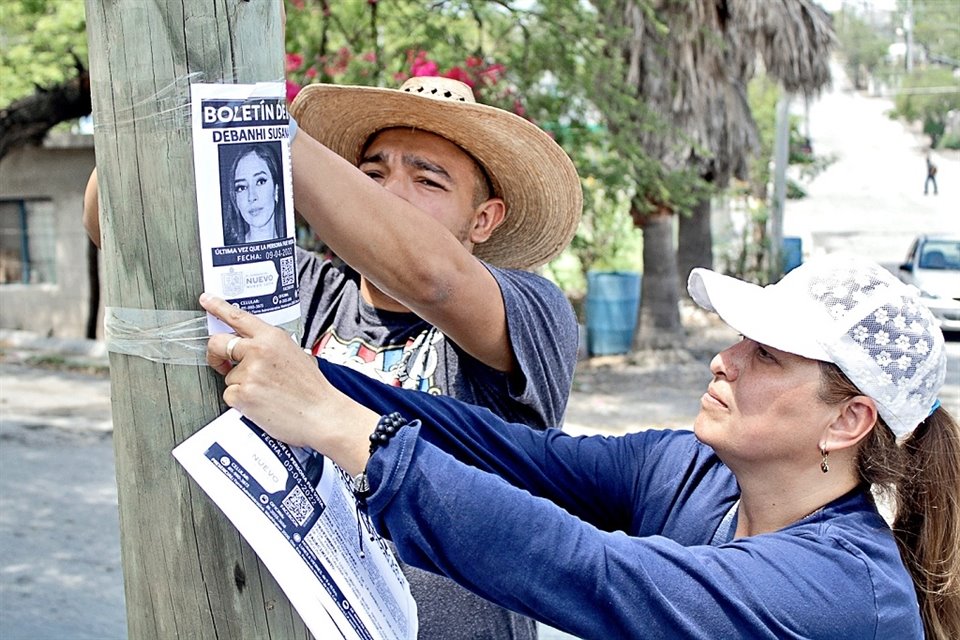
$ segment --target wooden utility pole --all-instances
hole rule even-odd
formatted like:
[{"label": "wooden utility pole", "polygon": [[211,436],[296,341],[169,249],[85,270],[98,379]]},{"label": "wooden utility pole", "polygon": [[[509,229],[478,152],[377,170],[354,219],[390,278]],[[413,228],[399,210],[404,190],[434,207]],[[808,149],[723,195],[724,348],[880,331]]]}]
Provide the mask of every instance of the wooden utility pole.
[{"label": "wooden utility pole", "polygon": [[[200,316],[197,299],[202,290],[189,100],[191,82],[248,83],[283,79],[283,35],[280,0],[85,0],[101,211],[106,306],[129,309],[194,311]],[[140,357],[110,353],[111,387],[123,565],[129,637],[136,640],[156,638],[250,639],[309,637],[308,631],[270,575],[230,523],[176,463],[170,450],[222,412],[220,380],[207,366],[157,363]]]}]

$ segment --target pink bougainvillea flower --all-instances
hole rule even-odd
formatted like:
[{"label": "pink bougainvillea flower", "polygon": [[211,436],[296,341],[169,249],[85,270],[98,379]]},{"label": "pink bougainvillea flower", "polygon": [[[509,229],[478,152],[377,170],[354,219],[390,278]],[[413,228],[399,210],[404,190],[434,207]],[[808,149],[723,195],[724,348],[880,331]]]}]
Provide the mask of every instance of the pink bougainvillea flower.
[{"label": "pink bougainvillea flower", "polygon": [[290,0],[292,4],[296,9],[300,10],[304,9],[305,5],[305,0]]},{"label": "pink bougainvillea flower", "polygon": [[526,109],[522,103],[519,99],[515,99],[513,106],[513,112],[517,115],[521,117],[526,117]]},{"label": "pink bougainvillea flower", "polygon": [[501,64],[492,64],[480,72],[480,76],[484,82],[492,85],[497,83],[505,70],[505,66]]},{"label": "pink bougainvillea flower", "polygon": [[292,103],[294,99],[297,95],[301,89],[301,86],[287,79],[286,84],[286,92],[287,104]]},{"label": "pink bougainvillea flower", "polygon": [[436,62],[430,60],[426,60],[419,63],[415,61],[415,62],[411,69],[411,75],[415,77],[424,76],[436,76],[440,68]]},{"label": "pink bougainvillea flower", "polygon": [[311,67],[305,71],[305,77],[311,80],[315,79],[318,75],[318,71],[315,67]]},{"label": "pink bougainvillea flower", "polygon": [[363,61],[372,63],[376,61],[376,53],[372,52],[367,52],[362,55],[362,59]]},{"label": "pink bougainvillea flower", "polygon": [[434,61],[428,59],[426,52],[421,50],[416,52],[411,61],[411,52],[408,52],[408,60],[410,60],[411,76],[415,77],[424,76],[434,76],[438,74],[439,68],[438,64]]},{"label": "pink bougainvillea flower", "polygon": [[286,53],[286,71],[289,73],[298,70],[302,66],[303,62],[303,56],[299,54],[293,53]]},{"label": "pink bougainvillea flower", "polygon": [[483,63],[482,59],[476,56],[469,56],[465,62],[468,68],[473,68],[481,66]]},{"label": "pink bougainvillea flower", "polygon": [[475,87],[475,82],[473,79],[464,69],[459,66],[456,66],[441,75],[445,77],[452,79],[458,80],[473,88]]},{"label": "pink bougainvillea flower", "polygon": [[353,55],[348,47],[341,47],[336,54],[332,62],[328,56],[321,57],[320,60],[324,65],[324,72],[329,76],[333,78],[346,73]]},{"label": "pink bougainvillea flower", "polygon": [[426,58],[426,52],[422,50],[418,50],[408,49],[406,53],[407,64],[412,67],[416,63],[422,63]]}]

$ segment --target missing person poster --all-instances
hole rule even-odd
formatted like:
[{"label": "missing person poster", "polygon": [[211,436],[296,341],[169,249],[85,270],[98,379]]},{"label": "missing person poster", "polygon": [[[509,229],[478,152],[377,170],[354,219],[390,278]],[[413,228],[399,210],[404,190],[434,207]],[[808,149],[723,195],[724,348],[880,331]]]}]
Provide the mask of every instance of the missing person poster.
[{"label": "missing person poster", "polygon": [[274,439],[232,408],[173,449],[173,455],[243,535],[277,581],[315,638],[327,640],[415,640],[418,629],[416,606],[406,580],[392,552],[359,509],[339,467],[313,450],[289,446]]},{"label": "missing person poster", "polygon": [[[252,84],[191,84],[192,122],[199,230],[205,291],[218,296],[274,325],[295,321],[300,317],[295,248],[295,231],[289,144],[289,118],[286,108],[284,82]],[[229,332],[233,330],[208,314],[208,328],[211,334]]]}]

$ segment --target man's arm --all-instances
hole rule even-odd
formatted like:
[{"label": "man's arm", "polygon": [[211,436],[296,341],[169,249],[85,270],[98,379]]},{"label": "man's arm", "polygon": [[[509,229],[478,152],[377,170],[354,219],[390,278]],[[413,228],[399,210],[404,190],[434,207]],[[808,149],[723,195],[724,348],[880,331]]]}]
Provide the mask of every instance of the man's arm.
[{"label": "man's arm", "polygon": [[96,167],[94,168],[89,178],[84,192],[82,222],[85,229],[91,241],[100,249],[101,244],[101,237],[99,219],[98,186]]},{"label": "man's arm", "polygon": [[[448,338],[480,361],[497,370],[510,371],[516,363],[508,336],[503,298],[494,277],[445,227],[420,210],[384,189],[342,158],[301,132],[294,141],[294,186],[298,209],[324,241],[345,261],[383,291],[441,330]],[[95,168],[89,178],[84,196],[83,225],[90,238],[98,248],[101,242],[96,172]]]},{"label": "man's arm", "polygon": [[314,230],[336,254],[378,288],[438,328],[451,340],[475,358],[497,370],[511,371],[516,363],[509,340],[504,302],[496,281],[486,268],[440,222],[382,187],[351,164],[301,131],[292,144],[295,201],[298,209]]}]

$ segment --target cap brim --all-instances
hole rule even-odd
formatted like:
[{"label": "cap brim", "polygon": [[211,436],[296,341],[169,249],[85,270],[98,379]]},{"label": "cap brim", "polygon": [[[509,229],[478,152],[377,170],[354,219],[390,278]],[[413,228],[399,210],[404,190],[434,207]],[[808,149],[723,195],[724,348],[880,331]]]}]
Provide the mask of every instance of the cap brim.
[{"label": "cap brim", "polygon": [[354,164],[371,135],[386,128],[411,127],[440,135],[461,147],[485,168],[497,193],[507,203],[507,216],[488,240],[474,249],[478,257],[496,266],[524,269],[536,268],[556,257],[570,242],[578,226],[582,209],[582,195],[579,177],[571,160],[557,143],[534,124],[512,113],[482,104],[448,102],[396,90],[373,87],[315,84],[303,88],[289,108],[302,130]]},{"label": "cap brim", "polygon": [[773,348],[812,359],[830,362],[831,358],[821,345],[809,336],[814,333],[805,323],[810,318],[810,314],[798,312],[798,307],[804,303],[794,297],[788,298],[779,294],[776,285],[763,287],[701,268],[696,268],[690,272],[687,286],[690,296],[702,308],[717,313],[722,320],[737,332],[750,339]]}]

